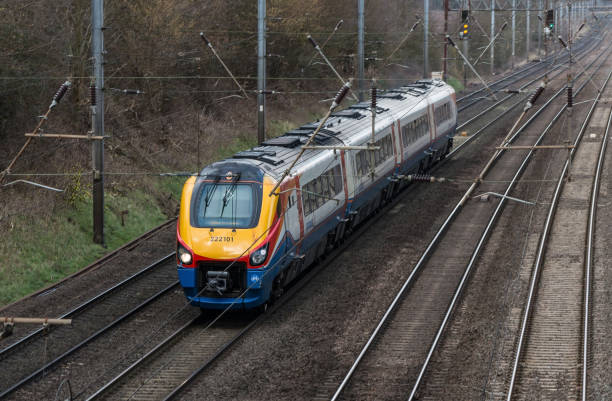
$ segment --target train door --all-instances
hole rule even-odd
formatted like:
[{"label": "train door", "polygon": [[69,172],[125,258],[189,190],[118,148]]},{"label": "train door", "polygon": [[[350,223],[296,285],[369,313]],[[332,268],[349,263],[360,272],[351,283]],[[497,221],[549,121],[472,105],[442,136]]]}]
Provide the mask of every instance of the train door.
[{"label": "train door", "polygon": [[291,238],[293,242],[297,242],[300,238],[300,222],[301,218],[300,213],[298,209],[298,205],[300,204],[297,191],[294,189],[288,193],[287,198],[287,210],[285,214],[285,222],[286,230],[288,234]]}]

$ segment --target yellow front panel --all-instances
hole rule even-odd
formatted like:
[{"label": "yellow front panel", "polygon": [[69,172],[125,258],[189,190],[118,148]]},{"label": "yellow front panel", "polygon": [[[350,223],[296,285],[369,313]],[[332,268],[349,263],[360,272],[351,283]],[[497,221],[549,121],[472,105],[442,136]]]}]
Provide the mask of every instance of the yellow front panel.
[{"label": "yellow front panel", "polygon": [[224,260],[233,259],[245,255],[256,249],[267,237],[269,229],[274,221],[276,209],[277,196],[267,196],[276,183],[272,178],[264,176],[261,212],[257,226],[249,229],[214,228],[211,232],[211,228],[195,228],[190,225],[190,211],[191,199],[195,178],[190,178],[185,184],[181,200],[180,219],[180,235],[185,242],[196,254],[207,258]]}]

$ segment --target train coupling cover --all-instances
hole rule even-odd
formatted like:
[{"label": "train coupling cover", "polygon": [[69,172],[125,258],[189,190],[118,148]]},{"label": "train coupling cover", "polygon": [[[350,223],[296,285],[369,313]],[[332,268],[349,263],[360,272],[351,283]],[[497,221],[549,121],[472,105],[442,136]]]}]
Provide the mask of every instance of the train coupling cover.
[{"label": "train coupling cover", "polygon": [[229,272],[225,271],[208,271],[206,276],[207,282],[207,289],[214,291],[221,295],[227,290],[228,286],[228,282],[230,278],[229,276]]}]

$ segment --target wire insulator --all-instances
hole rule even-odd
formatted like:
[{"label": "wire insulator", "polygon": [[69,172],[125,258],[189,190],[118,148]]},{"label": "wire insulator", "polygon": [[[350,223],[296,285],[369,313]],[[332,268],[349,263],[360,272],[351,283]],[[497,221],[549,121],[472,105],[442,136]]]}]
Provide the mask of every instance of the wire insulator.
[{"label": "wire insulator", "polygon": [[559,34],[558,39],[562,45],[563,47],[567,48],[567,45],[560,35]]},{"label": "wire insulator", "polygon": [[200,32],[200,36],[203,41],[204,41],[206,45],[212,47],[211,43],[204,34],[203,32]]},{"label": "wire insulator", "polygon": [[454,42],[450,37],[450,36],[447,35],[446,38],[450,45],[456,48],[456,46]]},{"label": "wire insulator", "polygon": [[540,86],[532,96],[530,100],[530,103],[535,104],[535,103],[539,97],[543,92],[544,91],[544,87],[542,86]]},{"label": "wire insulator", "polygon": [[90,92],[90,105],[92,106],[96,106],[96,88],[95,84],[91,84],[89,88]]},{"label": "wire insulator", "polygon": [[308,33],[307,38],[315,49],[319,46],[318,45],[315,40],[314,40],[310,34],[309,35]]},{"label": "wire insulator", "polygon": [[60,87],[56,93],[53,98],[53,100],[59,103],[59,102],[63,97],[68,90],[71,85],[71,81],[65,81]]},{"label": "wire insulator", "polygon": [[374,84],[371,88],[371,108],[372,110],[376,110],[377,106],[377,89],[375,85]]},{"label": "wire insulator", "polygon": [[567,106],[568,108],[572,108],[573,106],[573,88],[570,86],[568,86],[567,89]]},{"label": "wire insulator", "polygon": [[431,182],[429,183],[438,182],[443,182],[447,180],[444,178],[437,178],[432,176],[428,174],[412,174],[404,177],[407,181],[412,182]]},{"label": "wire insulator", "polygon": [[70,87],[71,86],[71,82],[69,81],[65,81],[60,87],[54,96],[51,104],[48,108],[52,108],[56,106],[61,100]]},{"label": "wire insulator", "polygon": [[338,92],[330,108],[332,110],[339,106],[342,101],[348,92],[351,86],[351,82],[349,81],[348,80]]}]

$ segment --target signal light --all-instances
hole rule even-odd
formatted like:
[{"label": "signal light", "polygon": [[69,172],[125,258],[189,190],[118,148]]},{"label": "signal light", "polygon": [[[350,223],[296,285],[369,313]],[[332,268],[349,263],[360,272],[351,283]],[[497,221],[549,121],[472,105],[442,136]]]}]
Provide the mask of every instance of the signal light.
[{"label": "signal light", "polygon": [[552,9],[548,9],[546,15],[546,24],[552,31],[554,28],[554,23],[555,25],[554,16],[554,10]]},{"label": "signal light", "polygon": [[462,25],[460,30],[459,31],[459,37],[461,40],[466,39],[468,38],[469,32],[469,10],[462,10],[461,13],[461,21]]}]

